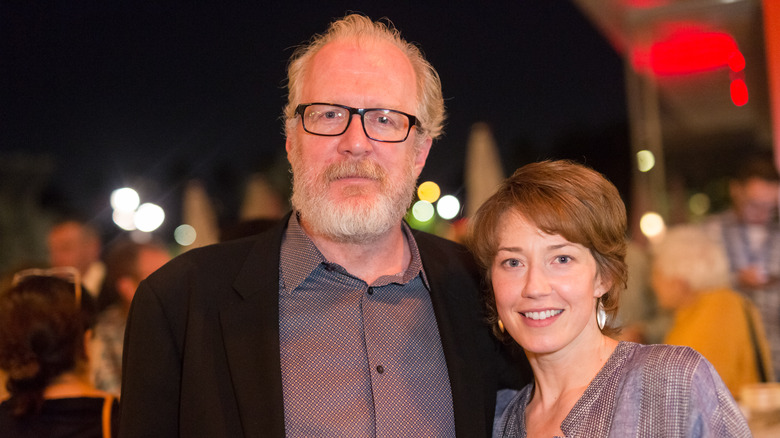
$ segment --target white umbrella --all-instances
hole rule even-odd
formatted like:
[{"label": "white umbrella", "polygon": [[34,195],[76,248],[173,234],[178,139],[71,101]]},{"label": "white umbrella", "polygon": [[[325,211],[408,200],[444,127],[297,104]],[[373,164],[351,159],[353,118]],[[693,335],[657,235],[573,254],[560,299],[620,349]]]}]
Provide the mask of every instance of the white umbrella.
[{"label": "white umbrella", "polygon": [[466,210],[467,217],[471,217],[482,203],[488,199],[496,190],[505,177],[500,158],[492,132],[486,123],[478,122],[472,126],[466,153],[465,164]]}]

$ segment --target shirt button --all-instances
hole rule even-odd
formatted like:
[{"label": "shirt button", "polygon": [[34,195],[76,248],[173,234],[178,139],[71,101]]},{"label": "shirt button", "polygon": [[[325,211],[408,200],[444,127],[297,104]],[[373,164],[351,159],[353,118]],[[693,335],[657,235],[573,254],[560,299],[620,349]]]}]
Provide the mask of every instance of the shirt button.
[{"label": "shirt button", "polygon": [[376,368],[376,370],[379,374],[383,374],[384,372],[385,371],[383,366],[382,365],[378,365]]},{"label": "shirt button", "polygon": [[373,288],[368,288],[367,293],[369,295],[373,295]]}]

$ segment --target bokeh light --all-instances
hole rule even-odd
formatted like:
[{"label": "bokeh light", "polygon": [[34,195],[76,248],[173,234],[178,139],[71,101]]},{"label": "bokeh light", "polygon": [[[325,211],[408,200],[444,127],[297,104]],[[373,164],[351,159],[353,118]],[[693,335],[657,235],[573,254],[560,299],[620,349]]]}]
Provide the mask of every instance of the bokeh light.
[{"label": "bokeh light", "polygon": [[174,230],[174,238],[177,243],[182,246],[188,246],[194,243],[196,239],[197,235],[195,228],[190,225],[186,224],[182,224]]},{"label": "bokeh light", "polygon": [[435,212],[432,204],[427,201],[422,200],[415,202],[412,208],[412,213],[415,219],[420,222],[426,222],[430,221],[433,217]]},{"label": "bokeh light", "polygon": [[662,235],[666,228],[664,220],[661,215],[655,212],[647,212],[640,218],[640,230],[648,239],[652,240]]},{"label": "bokeh light", "polygon": [[702,216],[708,213],[710,209],[711,205],[709,196],[703,193],[696,193],[689,198],[688,205],[690,212],[695,215]]},{"label": "bokeh light", "polygon": [[140,198],[138,193],[132,188],[125,187],[113,191],[110,197],[110,204],[114,210],[118,210],[126,212],[134,212],[140,203]]},{"label": "bokeh light", "polygon": [[157,229],[164,221],[165,215],[164,211],[160,206],[150,203],[146,203],[139,206],[135,214],[134,222],[137,229],[146,232],[151,232]]},{"label": "bokeh light", "polygon": [[446,220],[449,220],[455,217],[460,211],[461,204],[459,200],[455,196],[451,195],[445,195],[439,199],[436,205],[436,210],[439,216]]},{"label": "bokeh light", "polygon": [[655,165],[655,159],[654,154],[650,151],[646,150],[642,150],[636,153],[638,168],[639,172],[647,172],[651,170]]},{"label": "bokeh light", "polygon": [[119,209],[114,209],[112,216],[113,222],[119,227],[124,230],[129,231],[135,230],[136,228],[134,220],[135,214],[135,210],[127,211]]},{"label": "bokeh light", "polygon": [[426,201],[432,204],[438,200],[441,193],[440,187],[434,182],[430,181],[426,181],[419,185],[417,192],[418,196],[420,200]]}]

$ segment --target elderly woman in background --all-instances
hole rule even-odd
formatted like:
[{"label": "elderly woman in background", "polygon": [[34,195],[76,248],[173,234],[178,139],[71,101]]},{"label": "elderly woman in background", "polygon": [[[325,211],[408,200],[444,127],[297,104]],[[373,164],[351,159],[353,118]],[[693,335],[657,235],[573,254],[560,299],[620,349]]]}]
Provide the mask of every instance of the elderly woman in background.
[{"label": "elderly woman in background", "polygon": [[752,303],[745,297],[731,289],[728,258],[723,247],[708,237],[700,228],[689,225],[682,225],[670,229],[661,241],[653,247],[653,259],[652,282],[660,306],[674,311],[674,320],[663,342],[668,344],[689,346],[695,349],[711,362],[734,396],[738,397],[743,385],[774,380],[768,343],[759,313]]},{"label": "elderly woman in background", "polygon": [[[118,403],[114,397],[95,389],[90,382],[86,340],[91,335],[90,328],[94,318],[95,306],[88,293],[82,293],[77,271],[63,268],[46,271],[34,270],[19,274],[13,286],[0,294],[0,367],[7,375],[7,388],[11,397],[0,405],[0,435],[4,438],[45,437],[49,438],[66,437],[83,438],[112,437],[118,412]],[[64,273],[69,274],[72,281],[58,277]]]},{"label": "elderly woman in background", "polygon": [[509,404],[499,424],[504,437],[546,437],[559,436],[618,437],[633,436],[742,437],[751,435],[744,418],[713,366],[698,353],[687,347],[618,342],[608,336],[617,330],[608,323],[617,310],[618,297],[625,284],[626,212],[617,189],[598,172],[568,161],[549,161],[527,165],[517,170],[479,210],[472,219],[469,244],[484,269],[489,286],[485,299],[496,336],[516,341],[524,350],[534,372],[534,382],[523,388]]}]

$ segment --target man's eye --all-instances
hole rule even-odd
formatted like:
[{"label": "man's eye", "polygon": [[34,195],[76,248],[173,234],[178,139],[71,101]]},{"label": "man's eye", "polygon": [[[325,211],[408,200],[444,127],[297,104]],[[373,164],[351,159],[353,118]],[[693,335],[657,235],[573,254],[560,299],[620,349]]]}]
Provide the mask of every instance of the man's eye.
[{"label": "man's eye", "polygon": [[366,114],[366,122],[371,125],[379,128],[386,129],[399,129],[403,125],[399,117],[392,113],[385,113],[377,111],[373,111]]},{"label": "man's eye", "polygon": [[332,119],[339,117],[339,113],[338,113],[335,111],[328,111],[323,113],[323,117],[325,118]]}]

